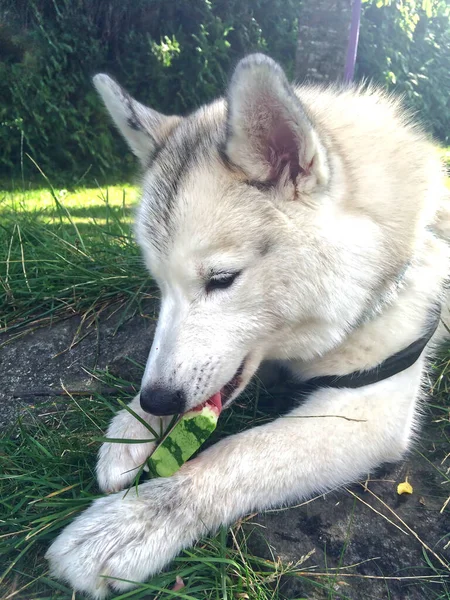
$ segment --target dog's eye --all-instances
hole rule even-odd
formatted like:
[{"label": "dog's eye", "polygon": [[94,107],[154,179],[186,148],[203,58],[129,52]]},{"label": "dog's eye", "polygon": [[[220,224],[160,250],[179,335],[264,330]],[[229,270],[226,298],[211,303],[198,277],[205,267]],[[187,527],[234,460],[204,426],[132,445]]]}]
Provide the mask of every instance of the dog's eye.
[{"label": "dog's eye", "polygon": [[226,272],[214,274],[206,283],[206,291],[207,293],[211,292],[215,290],[225,289],[231,286],[240,273],[240,271],[235,272]]}]

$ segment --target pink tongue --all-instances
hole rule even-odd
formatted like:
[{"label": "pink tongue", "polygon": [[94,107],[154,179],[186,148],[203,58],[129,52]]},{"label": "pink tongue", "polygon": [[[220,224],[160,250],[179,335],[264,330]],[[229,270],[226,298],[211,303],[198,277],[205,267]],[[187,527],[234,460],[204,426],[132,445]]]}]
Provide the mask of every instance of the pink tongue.
[{"label": "pink tongue", "polygon": [[219,391],[202,404],[190,410],[196,411],[200,411],[207,405],[216,412],[218,417],[220,414],[222,409],[221,392]]},{"label": "pink tongue", "polygon": [[207,404],[211,406],[216,408],[218,412],[219,415],[222,409],[221,393],[220,391],[207,400]]}]

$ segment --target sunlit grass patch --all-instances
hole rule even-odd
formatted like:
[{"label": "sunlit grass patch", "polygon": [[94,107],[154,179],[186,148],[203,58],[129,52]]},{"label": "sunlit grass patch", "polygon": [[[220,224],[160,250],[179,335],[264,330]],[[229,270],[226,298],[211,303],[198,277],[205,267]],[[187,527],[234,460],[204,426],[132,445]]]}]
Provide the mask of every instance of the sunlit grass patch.
[{"label": "sunlit grass patch", "polygon": [[90,224],[89,228],[83,227],[82,230],[90,235],[96,235],[95,227],[100,225],[110,227],[112,223],[126,225],[132,223],[133,210],[137,203],[138,195],[138,188],[125,184],[120,186],[112,186],[104,188],[80,188],[75,190],[57,189],[43,189],[8,191],[0,191],[0,220],[27,218],[50,226],[54,224],[68,227],[68,231],[76,225],[83,224]]},{"label": "sunlit grass patch", "polygon": [[72,192],[64,190],[46,189],[2,193],[0,205],[0,285],[3,292],[0,304],[0,330],[21,331],[32,326],[45,324],[50,320],[72,314],[84,314],[112,302],[126,304],[137,302],[146,294],[151,294],[154,288],[145,268],[132,234],[132,213],[137,200],[137,189],[128,185],[96,189],[82,189]]},{"label": "sunlit grass patch", "polygon": [[[136,203],[138,196],[138,189],[128,184],[114,186],[91,188],[79,188],[74,190],[60,189],[56,188],[54,191],[61,204],[70,211],[74,209],[85,209],[112,208],[117,207],[121,208],[125,205],[129,208]],[[0,212],[12,209],[18,211],[44,211],[49,214],[58,214],[58,209],[52,191],[46,188],[32,190],[0,191]]]},{"label": "sunlit grass patch", "polygon": [[448,148],[444,148],[440,149],[440,154],[447,168],[447,172],[446,185],[449,190],[450,190],[450,147],[446,147]]}]

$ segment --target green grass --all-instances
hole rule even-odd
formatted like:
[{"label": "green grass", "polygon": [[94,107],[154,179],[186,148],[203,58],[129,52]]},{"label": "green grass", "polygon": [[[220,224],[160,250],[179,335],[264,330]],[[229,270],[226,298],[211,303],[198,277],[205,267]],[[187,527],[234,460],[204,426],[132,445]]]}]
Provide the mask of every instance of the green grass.
[{"label": "green grass", "polygon": [[[129,186],[72,190],[47,189],[0,193],[0,285],[3,290],[0,308],[0,330],[10,335],[9,342],[33,329],[76,314],[98,319],[105,308],[115,306],[125,317],[132,311],[138,311],[143,298],[154,296],[155,289],[144,268],[130,231],[132,212],[137,196],[136,189]],[[64,397],[56,399],[27,414],[0,439],[0,595],[2,599],[40,600],[49,599],[74,600],[82,598],[66,586],[49,578],[43,555],[53,537],[97,496],[94,469],[96,451],[107,424],[122,402],[128,401],[133,382],[121,381],[104,371],[95,374],[116,392],[115,396]],[[346,599],[345,591],[336,592],[335,583],[353,572],[344,565],[348,539],[343,546],[337,570],[328,568],[323,575],[314,575],[314,557],[306,558],[295,565],[285,565],[256,557],[248,550],[249,532],[241,522],[211,538],[201,541],[174,561],[167,572],[116,598],[243,600],[278,600],[283,597],[279,590],[282,576],[301,578],[307,597]],[[245,401],[223,415],[217,437],[238,431],[270,418],[259,409],[260,387],[257,382],[246,394]],[[444,355],[436,368],[441,374],[432,405],[432,416],[436,421],[436,443],[449,444],[449,410],[450,359]],[[430,587],[430,598],[450,599],[449,585],[444,580]],[[178,592],[171,591],[178,575],[186,586]],[[444,465],[441,475],[444,484],[450,481]]]},{"label": "green grass", "polygon": [[439,148],[439,153],[443,162],[444,162],[447,172],[446,185],[449,190],[450,190],[450,147]]},{"label": "green grass", "polygon": [[141,256],[132,238],[130,225],[137,196],[137,190],[129,186],[118,186],[104,189],[85,189],[72,191],[47,189],[13,193],[0,191],[0,287],[3,291],[0,302],[0,330],[17,333],[48,324],[51,320],[78,313],[88,315],[114,303],[132,310],[146,295],[151,295],[154,288],[143,266]]}]

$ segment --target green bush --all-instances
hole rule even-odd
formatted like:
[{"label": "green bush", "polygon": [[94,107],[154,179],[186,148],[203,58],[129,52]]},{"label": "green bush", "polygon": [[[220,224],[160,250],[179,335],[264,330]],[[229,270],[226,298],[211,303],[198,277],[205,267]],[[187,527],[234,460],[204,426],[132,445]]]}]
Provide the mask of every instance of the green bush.
[{"label": "green bush", "polygon": [[[9,23],[7,27],[0,25],[1,60],[0,65],[0,95],[3,100],[0,110],[0,168],[5,176],[18,175],[23,153],[30,153],[47,174],[69,173],[76,180],[93,164],[90,176],[102,174],[120,178],[129,172],[133,160],[126,151],[118,152],[106,114],[91,85],[91,76],[103,70],[114,76],[140,100],[166,113],[185,113],[222,93],[229,74],[237,60],[248,52],[259,50],[267,52],[282,62],[292,74],[295,53],[297,0],[106,0],[3,0],[3,23]],[[31,163],[25,159],[25,165],[31,170]]]},{"label": "green bush", "polygon": [[446,144],[450,144],[450,39],[449,6],[438,0],[433,0],[428,3],[404,2],[392,3],[386,0],[371,1],[363,5],[357,67],[357,77],[370,79],[385,86],[390,90],[403,95],[405,102],[422,122],[426,129],[442,142]]},{"label": "green bush", "polygon": [[[282,63],[289,75],[293,75],[301,0],[101,0],[0,0],[0,180],[21,177],[23,167],[27,181],[37,173],[28,153],[52,179],[70,185],[89,171],[88,179],[123,180],[134,168],[134,161],[114,130],[91,84],[91,76],[103,70],[112,75],[140,100],[163,112],[185,114],[201,104],[223,93],[230,73],[239,58],[252,51],[266,52]],[[357,78],[367,77],[404,94],[408,105],[418,112],[428,129],[443,142],[450,142],[450,28],[447,9],[443,0],[428,0],[422,4],[415,1],[368,0],[363,6],[357,68]]]}]

